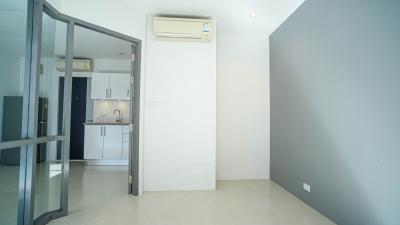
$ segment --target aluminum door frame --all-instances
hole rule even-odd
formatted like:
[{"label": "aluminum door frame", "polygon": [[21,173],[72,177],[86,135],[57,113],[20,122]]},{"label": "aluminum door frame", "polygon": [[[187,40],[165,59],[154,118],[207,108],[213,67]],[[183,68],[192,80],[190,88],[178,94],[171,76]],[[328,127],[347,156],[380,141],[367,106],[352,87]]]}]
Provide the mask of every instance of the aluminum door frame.
[{"label": "aluminum door frame", "polygon": [[64,111],[64,145],[63,164],[64,164],[62,193],[61,202],[61,210],[49,212],[42,215],[34,221],[33,225],[42,225],[56,218],[62,217],[68,215],[68,194],[69,172],[70,123],[71,117],[71,104],[72,78],[72,68],[74,41],[74,36],[75,26],[81,27],[126,41],[132,44],[132,53],[135,57],[132,58],[131,67],[131,80],[135,81],[130,85],[134,92],[130,99],[131,104],[130,111],[130,124],[135,128],[130,130],[129,158],[128,185],[128,190],[130,194],[139,195],[139,156],[139,123],[140,101],[140,60],[141,40],[116,32],[94,24],[66,15],[60,12],[45,0],[38,0],[37,4],[41,4],[42,10],[41,14],[45,13],[52,18],[68,24],[67,37],[66,68],[64,97],[65,95],[64,104],[65,104]]},{"label": "aluminum door frame", "polygon": [[[141,40],[77,19],[61,13],[45,0],[28,0],[27,28],[26,41],[24,89],[24,102],[22,124],[22,135],[20,140],[5,142],[0,142],[0,150],[15,147],[21,147],[20,154],[19,187],[17,225],[40,225],[45,224],[51,220],[68,215],[68,196],[70,131],[71,109],[72,75],[72,69],[74,38],[74,32],[75,26],[83,27],[93,31],[105,34],[131,43],[132,47],[131,78],[131,90],[134,90],[130,100],[130,117],[129,172],[129,193],[135,195],[139,195],[139,136],[140,94]],[[63,129],[63,134],[44,137],[37,137],[37,130],[38,123],[36,119],[38,115],[39,78],[40,70],[41,44],[42,23],[43,13],[45,13],[53,19],[67,23],[67,44],[64,94]],[[36,152],[37,144],[51,142],[53,141],[63,141],[63,146],[62,163],[63,173],[61,203],[60,209],[43,214],[34,220],[34,193],[36,170]]]}]

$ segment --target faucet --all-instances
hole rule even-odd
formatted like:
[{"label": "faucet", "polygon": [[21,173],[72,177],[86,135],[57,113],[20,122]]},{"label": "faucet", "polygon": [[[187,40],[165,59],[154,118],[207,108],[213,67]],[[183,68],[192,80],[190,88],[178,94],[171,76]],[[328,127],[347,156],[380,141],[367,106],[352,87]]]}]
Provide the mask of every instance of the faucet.
[{"label": "faucet", "polygon": [[116,108],[113,113],[115,115],[116,112],[118,112],[118,118],[116,120],[117,123],[121,123],[122,122],[121,117],[121,113],[119,109],[117,108]]}]

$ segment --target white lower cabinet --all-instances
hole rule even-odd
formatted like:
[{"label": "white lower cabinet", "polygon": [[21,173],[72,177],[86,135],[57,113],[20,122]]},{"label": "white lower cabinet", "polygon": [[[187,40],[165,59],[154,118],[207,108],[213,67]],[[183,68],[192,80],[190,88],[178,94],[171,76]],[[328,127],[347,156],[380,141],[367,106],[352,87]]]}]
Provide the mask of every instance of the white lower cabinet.
[{"label": "white lower cabinet", "polygon": [[93,159],[98,160],[127,160],[129,153],[129,135],[124,134],[124,130],[129,126],[113,125],[85,125],[85,134],[84,157],[89,160]]},{"label": "white lower cabinet", "polygon": [[102,132],[103,134],[103,127],[101,126],[97,126],[92,125],[88,126],[85,126],[85,130],[84,149],[84,158],[87,159],[102,159],[104,138],[103,137]]},{"label": "white lower cabinet", "polygon": [[122,126],[118,126],[108,125],[103,127],[105,131],[104,134],[104,138],[103,159],[108,160],[112,160],[121,159],[122,151]]},{"label": "white lower cabinet", "polygon": [[124,126],[123,128],[122,141],[123,139],[122,144],[122,150],[123,148],[122,155],[122,159],[126,159],[126,161],[129,157],[129,128],[128,126]]}]

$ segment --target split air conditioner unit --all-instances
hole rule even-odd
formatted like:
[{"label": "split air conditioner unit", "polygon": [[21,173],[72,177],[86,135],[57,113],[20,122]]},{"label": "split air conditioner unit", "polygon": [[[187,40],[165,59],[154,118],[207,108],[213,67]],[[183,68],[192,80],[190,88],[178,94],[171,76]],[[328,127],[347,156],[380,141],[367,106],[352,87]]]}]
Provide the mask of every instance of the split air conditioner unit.
[{"label": "split air conditioner unit", "polygon": [[154,36],[156,40],[173,41],[180,41],[203,42],[211,42],[213,38],[214,28],[214,23],[212,20],[200,19],[182,18],[160,17],[153,17],[153,30]]},{"label": "split air conditioner unit", "polygon": [[[73,62],[73,71],[76,72],[93,72],[93,60],[89,59],[74,59]],[[65,59],[58,59],[56,62],[56,69],[59,71],[65,71]]]}]

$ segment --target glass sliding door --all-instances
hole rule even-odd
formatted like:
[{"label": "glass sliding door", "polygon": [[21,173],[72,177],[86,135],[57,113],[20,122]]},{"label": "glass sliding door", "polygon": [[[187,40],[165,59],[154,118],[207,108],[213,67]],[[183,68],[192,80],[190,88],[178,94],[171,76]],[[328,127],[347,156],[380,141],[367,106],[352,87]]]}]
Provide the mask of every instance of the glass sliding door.
[{"label": "glass sliding door", "polygon": [[59,77],[67,75],[65,71],[56,69],[58,63],[65,63],[67,39],[67,24],[53,19],[43,13],[44,1],[24,0],[1,0],[0,5],[0,225],[22,225],[43,224],[51,217],[58,217],[66,214],[66,183],[68,162],[65,158],[64,144],[65,134],[69,128],[64,126],[64,112],[59,112],[58,94],[62,92],[67,99],[71,92],[59,89]]},{"label": "glass sliding door", "polygon": [[[67,24],[56,20],[43,13],[42,20],[40,70],[37,102],[38,106],[37,132],[38,138],[59,136],[63,137],[63,113],[58,110],[65,108],[58,106],[64,102],[59,102],[59,97],[60,93],[64,93],[64,89],[60,91],[59,78],[65,76],[65,70],[61,69],[65,67]],[[48,141],[43,143],[38,144],[36,150],[37,152],[35,176],[34,219],[36,221],[48,213],[62,210],[61,202],[63,178],[63,170],[64,166],[62,160],[63,150],[62,152],[63,141]]]},{"label": "glass sliding door", "polygon": [[68,24],[64,22],[54,19],[43,12],[42,16],[41,27],[40,67],[37,84],[37,96],[36,100],[38,104],[37,133],[37,138],[46,138],[46,141],[38,144],[36,148],[37,156],[34,168],[34,213],[33,218],[35,224],[41,224],[47,222],[51,216],[62,216],[66,210],[63,205],[63,192],[67,191],[64,187],[65,168],[69,162],[64,156],[65,125],[63,109],[69,109],[64,105],[64,101],[60,101],[60,96],[70,96],[70,90],[66,90],[67,86],[59,84],[61,77],[65,77],[67,42]]},{"label": "glass sliding door", "polygon": [[42,26],[40,68],[38,94],[39,96],[38,137],[61,135],[59,127],[62,127],[62,124],[59,124],[62,119],[62,113],[59,115],[59,104],[63,104],[59,100],[59,93],[65,90],[59,90],[59,83],[60,77],[65,77],[65,64],[66,46],[67,24],[63,22],[55,20],[44,13],[42,20]]},{"label": "glass sliding door", "polygon": [[[53,219],[66,215],[68,208],[68,189],[70,138],[72,69],[74,30],[75,25],[125,41],[133,48],[136,57],[132,57],[130,52],[127,56],[131,61],[131,71],[135,77],[135,90],[131,82],[131,89],[134,93],[128,92],[126,99],[130,100],[129,105],[130,114],[129,123],[138,124],[139,74],[140,60],[140,40],[135,39],[65,15],[44,0],[0,0],[0,225],[39,225],[44,224]],[[130,129],[130,149],[134,148],[134,154],[130,150],[129,160],[135,159],[129,170],[131,184],[130,191],[137,193],[138,170],[132,169],[138,167],[138,126],[134,126],[134,130]],[[64,80],[64,85],[60,85],[60,80]],[[135,139],[131,133],[135,132]]]},{"label": "glass sliding door", "polygon": [[[9,165],[1,164],[0,167],[0,225],[17,225],[18,212],[19,178],[20,178],[19,174],[22,167],[18,164],[13,165]],[[14,156],[20,157],[20,148],[25,148],[25,146],[15,149],[16,153]],[[8,157],[3,157],[3,160],[14,160]]]},{"label": "glass sliding door", "polygon": [[[34,219],[39,218],[47,213],[59,210],[61,210],[61,205],[63,169],[62,161],[57,159],[57,141],[54,141],[43,144],[46,146],[47,153],[42,161],[36,163],[35,190]],[[60,143],[62,147],[62,143],[60,142]]]},{"label": "glass sliding door", "polygon": [[[14,143],[27,138],[27,120],[28,116],[26,104],[29,96],[29,90],[26,89],[27,79],[29,75],[29,64],[26,66],[28,52],[27,48],[29,41],[29,23],[28,15],[30,11],[27,0],[1,0],[0,3],[0,225],[15,225],[21,219],[18,219],[18,210],[23,208],[18,206],[19,198],[23,197],[25,181],[23,176],[26,166],[26,157],[21,157],[26,151],[26,146],[20,143]],[[19,191],[22,186],[22,192]]]}]

